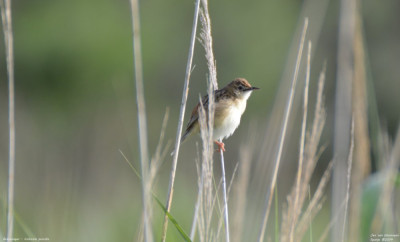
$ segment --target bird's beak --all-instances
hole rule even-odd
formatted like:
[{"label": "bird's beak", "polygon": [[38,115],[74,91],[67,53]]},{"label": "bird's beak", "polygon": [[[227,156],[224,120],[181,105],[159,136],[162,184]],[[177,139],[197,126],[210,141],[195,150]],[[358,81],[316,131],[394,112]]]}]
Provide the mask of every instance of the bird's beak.
[{"label": "bird's beak", "polygon": [[247,90],[257,90],[261,88],[255,87],[251,87]]}]

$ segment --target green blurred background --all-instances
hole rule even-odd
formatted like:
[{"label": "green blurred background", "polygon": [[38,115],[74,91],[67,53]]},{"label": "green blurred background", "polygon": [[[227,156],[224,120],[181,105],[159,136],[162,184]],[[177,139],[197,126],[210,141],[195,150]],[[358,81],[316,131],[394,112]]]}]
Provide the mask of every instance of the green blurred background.
[{"label": "green blurred background", "polygon": [[[16,236],[25,236],[24,224],[38,237],[49,237],[51,241],[136,241],[141,215],[141,199],[140,182],[121,156],[120,149],[139,170],[136,107],[133,71],[131,14],[129,0],[81,0],[60,1],[40,0],[34,1],[20,0],[12,2],[15,56],[16,102],[16,180],[15,209],[20,218],[16,223]],[[257,129],[264,130],[269,119],[281,79],[291,73],[285,73],[285,66],[289,57],[291,44],[295,41],[296,28],[304,22],[301,14],[306,2],[289,0],[255,1],[222,0],[209,2],[219,86],[223,86],[236,77],[244,77],[261,89],[251,97],[240,127],[227,142],[226,160],[234,161],[228,167],[229,178],[237,161],[239,147],[251,126],[257,125]],[[195,1],[181,0],[149,0],[140,2],[145,90],[150,153],[154,153],[159,137],[162,119],[167,107],[171,110],[165,138],[174,142],[181,98]],[[400,14],[400,2],[396,0],[382,1],[363,0],[364,34],[369,63],[368,72],[372,80],[381,119],[392,133],[397,127],[400,111],[400,67]],[[326,15],[323,19],[321,33],[314,44],[311,83],[313,91],[323,61],[327,60],[327,82],[325,91],[328,110],[328,119],[323,142],[331,147],[332,114],[334,101],[338,12],[339,6],[335,0],[327,4]],[[186,230],[190,229],[197,189],[194,159],[196,139],[185,144],[179,163],[172,212]],[[0,52],[0,202],[0,232],[5,233],[5,206],[7,187],[8,133],[6,65],[2,38]],[[197,42],[188,103],[188,110],[196,104],[199,94],[206,94],[206,70],[204,54],[201,45]],[[171,158],[167,156],[157,181],[156,192],[162,201],[166,196]],[[155,232],[159,238],[161,226],[161,210],[155,207]],[[170,241],[178,241],[179,236],[170,226]],[[286,164],[282,173],[293,172],[296,167]],[[297,146],[293,146],[286,151],[296,156]],[[329,147],[323,157],[328,160],[332,155]],[[310,16],[310,32],[314,23]]]}]

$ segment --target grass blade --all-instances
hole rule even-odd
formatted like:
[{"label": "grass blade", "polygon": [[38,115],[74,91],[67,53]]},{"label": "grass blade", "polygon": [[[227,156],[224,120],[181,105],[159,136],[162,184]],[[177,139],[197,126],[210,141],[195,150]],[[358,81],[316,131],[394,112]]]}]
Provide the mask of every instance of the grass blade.
[{"label": "grass blade", "polygon": [[185,241],[190,242],[191,242],[191,240],[187,234],[183,229],[172,215],[167,211],[166,207],[164,207],[161,201],[153,194],[154,199],[155,199],[158,204],[162,209],[165,213],[166,215],[169,219],[174,225],[178,231]]}]

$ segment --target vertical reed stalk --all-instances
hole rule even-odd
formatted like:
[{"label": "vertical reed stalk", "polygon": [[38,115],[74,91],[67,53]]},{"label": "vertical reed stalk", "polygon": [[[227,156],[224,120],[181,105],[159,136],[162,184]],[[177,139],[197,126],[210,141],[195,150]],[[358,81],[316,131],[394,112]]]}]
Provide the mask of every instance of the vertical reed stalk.
[{"label": "vertical reed stalk", "polygon": [[[191,75],[193,57],[195,44],[199,11],[200,0],[196,1],[191,37],[187,64],[183,91],[180,112],[178,125],[176,138],[175,143],[175,149],[173,155],[173,159],[171,172],[167,197],[166,206],[165,206],[167,211],[170,212],[173,194],[173,188],[174,184],[177,165],[179,151],[183,125],[189,88],[190,75]],[[165,241],[166,237],[167,230],[168,224],[168,218],[166,214],[165,214],[162,233],[162,241]]]},{"label": "vertical reed stalk", "polygon": [[353,159],[354,139],[354,120],[352,120],[351,127],[351,140],[349,153],[347,163],[348,167],[347,168],[347,179],[346,196],[346,200],[345,204],[343,220],[342,235],[342,242],[344,242],[345,241],[347,236],[346,235],[347,216],[349,203],[350,193],[351,178],[352,168]]},{"label": "vertical reed stalk", "polygon": [[14,92],[14,64],[13,41],[12,19],[11,14],[11,0],[1,0],[1,11],[6,52],[7,67],[8,79],[8,93],[9,101],[8,99],[9,109],[9,163],[8,182],[7,221],[7,238],[11,239],[13,235],[14,207],[14,188],[15,184],[14,180],[15,176],[15,106],[14,99],[15,101]]},{"label": "vertical reed stalk", "polygon": [[201,205],[201,200],[203,189],[203,176],[201,175],[202,171],[201,172],[201,167],[198,160],[196,160],[196,165],[198,177],[198,191],[194,214],[192,224],[190,235],[190,238],[193,242],[196,231],[197,225],[198,225],[199,209]]},{"label": "vertical reed stalk", "polygon": [[[226,183],[225,168],[224,163],[224,159],[223,152],[221,149],[220,154],[221,159],[222,175],[222,186],[223,190],[224,208],[224,219],[225,223],[226,241],[228,242],[230,241],[229,232],[229,222],[228,207],[227,198]],[[221,141],[222,143],[222,140]]]},{"label": "vertical reed stalk", "polygon": [[281,131],[279,145],[277,155],[275,160],[275,164],[273,172],[273,175],[270,187],[267,193],[263,219],[260,232],[258,241],[261,242],[264,240],[265,231],[268,220],[271,203],[272,202],[273,192],[276,185],[277,176],[280,164],[283,147],[286,135],[287,126],[290,114],[294,96],[301,59],[304,46],[305,39],[305,35],[307,31],[308,23],[308,18],[306,18],[304,24],[299,47],[294,74],[293,76],[291,88],[289,94],[289,98],[285,109],[284,120]]},{"label": "vertical reed stalk", "polygon": [[251,166],[253,162],[254,150],[256,146],[257,127],[254,121],[253,123],[249,125],[249,130],[247,138],[245,138],[240,147],[239,154],[239,160],[238,177],[235,186],[234,185],[233,202],[234,205],[233,210],[234,211],[232,218],[232,235],[231,237],[233,242],[241,242],[243,233],[246,223],[244,220],[246,213],[246,207],[248,199],[247,193],[248,195]]},{"label": "vertical reed stalk", "polygon": [[347,166],[346,162],[348,157],[350,144],[350,134],[352,115],[352,90],[354,75],[354,40],[355,26],[356,0],[342,0],[340,10],[338,41],[337,65],[336,86],[334,132],[334,157],[336,160],[333,173],[332,196],[332,214],[338,214],[339,218],[339,222],[333,226],[332,236],[331,241],[341,241],[342,226],[341,222],[345,220],[344,211],[339,209],[342,202],[346,196],[346,180]]},{"label": "vertical reed stalk", "polygon": [[354,46],[354,78],[352,94],[352,102],[354,117],[354,141],[355,145],[354,152],[354,166],[352,174],[351,187],[352,192],[351,194],[349,208],[349,241],[360,241],[359,234],[361,222],[361,214],[362,188],[365,180],[369,175],[371,168],[371,160],[370,156],[371,152],[370,142],[369,125],[371,122],[368,118],[368,114],[370,107],[368,107],[368,99],[371,98],[367,96],[367,84],[366,65],[365,60],[363,32],[361,10],[361,1],[357,1],[356,13],[357,12],[355,27]]},{"label": "vertical reed stalk", "polygon": [[144,229],[145,242],[153,242],[153,237],[151,223],[151,212],[150,208],[151,204],[151,191],[149,181],[149,165],[148,150],[147,131],[147,127],[145,103],[143,81],[143,71],[142,64],[141,43],[140,21],[139,12],[139,5],[138,0],[130,0],[132,17],[133,39],[133,47],[134,65],[135,77],[138,120],[140,151],[140,156],[142,180],[142,194]]},{"label": "vertical reed stalk", "polygon": [[[207,63],[209,74],[209,89],[208,93],[209,99],[208,116],[208,125],[210,132],[210,139],[212,136],[212,129],[214,118],[214,111],[215,107],[214,102],[214,92],[218,87],[216,67],[212,44],[211,23],[208,7],[208,0],[202,0],[202,4],[203,10],[202,15],[202,23],[203,27],[201,35],[202,43],[204,47],[206,54]],[[228,210],[226,180],[223,151],[221,149],[220,153],[222,176],[222,181],[223,199],[224,203],[223,207],[224,209],[225,235],[226,242],[230,242],[229,228],[229,219]],[[219,141],[222,142],[222,140]]]}]

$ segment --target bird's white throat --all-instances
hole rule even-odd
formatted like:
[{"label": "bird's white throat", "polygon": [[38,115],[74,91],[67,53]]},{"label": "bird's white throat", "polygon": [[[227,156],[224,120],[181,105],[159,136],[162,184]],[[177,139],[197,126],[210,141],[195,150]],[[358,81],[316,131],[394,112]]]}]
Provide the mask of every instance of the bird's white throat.
[{"label": "bird's white throat", "polygon": [[244,92],[241,97],[235,100],[233,105],[231,105],[228,111],[227,115],[220,126],[216,127],[214,127],[213,135],[213,139],[216,140],[223,139],[227,138],[232,135],[239,125],[240,123],[241,117],[244,112],[246,108],[247,99],[249,98],[252,92],[253,91],[247,91],[249,92]]},{"label": "bird's white throat", "polygon": [[242,92],[242,97],[241,98],[245,100],[243,101],[247,101],[247,100],[250,96],[253,91],[247,91],[243,93]]}]

